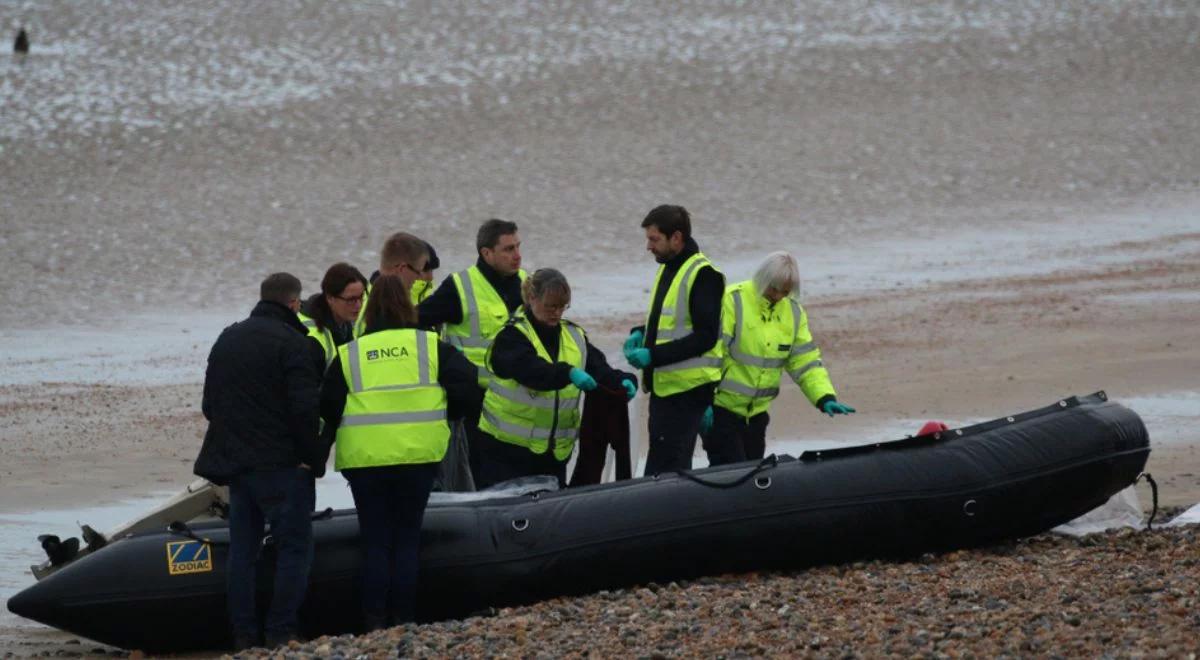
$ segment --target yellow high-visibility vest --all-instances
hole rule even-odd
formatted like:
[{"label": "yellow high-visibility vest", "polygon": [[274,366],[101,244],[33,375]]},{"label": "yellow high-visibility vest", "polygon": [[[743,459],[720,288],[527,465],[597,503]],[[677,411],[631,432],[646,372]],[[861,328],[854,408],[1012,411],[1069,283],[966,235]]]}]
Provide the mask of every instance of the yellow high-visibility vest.
[{"label": "yellow high-visibility vest", "polygon": [[[487,386],[479,428],[501,441],[525,447],[535,454],[548,452],[552,438],[554,456],[559,461],[566,461],[571,454],[577,439],[581,420],[580,391],[572,383],[561,389],[545,391],[526,388],[515,380],[503,378],[493,375]],[[551,358],[528,319],[518,309],[510,323],[528,339],[540,357],[547,362],[563,362],[582,370],[586,362],[587,342],[582,328],[564,319],[560,324],[559,354],[557,361]],[[491,351],[486,356],[490,364]]]},{"label": "yellow high-visibility vest", "polygon": [[722,342],[726,348],[723,365],[723,375],[716,391],[714,404],[747,419],[766,411],[779,392],[782,372],[786,370],[813,405],[826,395],[836,395],[818,348],[812,338],[804,311],[797,301],[788,297],[773,305],[757,292],[752,281],[743,281],[727,288],[722,303]]},{"label": "yellow high-visibility vest", "polygon": [[447,451],[450,433],[446,417],[447,394],[438,381],[437,337],[433,333],[414,329],[394,329],[371,333],[338,348],[342,373],[349,388],[341,423],[336,432],[335,470],[394,465],[440,462]]},{"label": "yellow high-visibility vest", "polygon": [[363,291],[363,299],[356,319],[352,329],[352,337],[356,339],[362,336],[365,332],[365,321],[364,316],[367,305],[369,295],[371,288],[371,283],[368,282]]},{"label": "yellow high-visibility vest", "polygon": [[328,327],[323,330],[317,327],[316,320],[302,313],[297,312],[297,315],[302,324],[307,328],[308,335],[316,340],[321,346],[323,350],[325,358],[325,367],[328,368],[337,352],[337,348],[331,331]]},{"label": "yellow high-visibility vest", "polygon": [[[696,253],[687,259],[676,272],[663,300],[656,330],[655,345],[662,344],[685,337],[693,332],[693,328],[689,305],[691,289],[701,269],[707,267],[717,271],[714,265],[701,253]],[[661,397],[680,393],[708,383],[720,381],[722,361],[722,344],[714,340],[714,345],[699,356],[687,359],[677,363],[653,367],[653,384],[643,381],[645,390]],[[651,290],[650,307],[657,291],[666,265],[660,265]],[[649,330],[649,309],[646,324]]]},{"label": "yellow high-visibility vest", "polygon": [[[450,275],[456,287],[462,308],[462,322],[444,325],[443,331],[446,341],[460,348],[465,356],[478,367],[479,386],[486,389],[491,373],[487,366],[486,354],[491,342],[508,321],[510,313],[504,301],[477,265]],[[523,283],[526,276],[525,270],[520,270],[518,276]]]}]

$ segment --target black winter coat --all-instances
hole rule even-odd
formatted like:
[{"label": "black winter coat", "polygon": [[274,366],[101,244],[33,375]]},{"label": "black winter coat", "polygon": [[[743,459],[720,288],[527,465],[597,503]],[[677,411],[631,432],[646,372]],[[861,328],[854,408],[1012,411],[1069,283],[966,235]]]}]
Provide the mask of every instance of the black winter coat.
[{"label": "black winter coat", "polygon": [[308,464],[317,478],[324,474],[324,453],[318,439],[318,416],[319,388],[324,359],[320,347],[306,336],[306,329],[290,309],[276,302],[260,301],[247,319],[229,326],[221,333],[210,352],[203,394],[202,411],[210,423],[194,467],[194,473],[223,486],[235,474],[257,469],[285,467]]},{"label": "black winter coat", "polygon": [[[545,391],[562,389],[571,383],[570,378],[571,365],[558,360],[560,345],[561,329],[557,326],[547,326],[532,320],[532,312],[525,306],[524,313],[553,362],[548,362],[541,357],[527,337],[515,327],[513,319],[498,333],[489,352],[493,373],[498,377],[512,379],[530,389]],[[625,391],[621,381],[628,378],[637,386],[637,377],[633,374],[613,369],[608,363],[604,353],[587,341],[587,352],[584,370],[596,380],[599,386],[623,397]]]}]

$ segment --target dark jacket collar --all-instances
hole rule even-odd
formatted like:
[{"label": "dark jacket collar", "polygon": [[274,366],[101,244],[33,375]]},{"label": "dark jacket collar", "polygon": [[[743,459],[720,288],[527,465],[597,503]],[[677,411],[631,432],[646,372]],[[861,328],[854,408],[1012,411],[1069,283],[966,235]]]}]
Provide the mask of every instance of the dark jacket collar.
[{"label": "dark jacket collar", "polygon": [[503,282],[507,282],[519,277],[519,273],[507,276],[502,275],[483,260],[481,256],[477,258],[476,266],[487,281],[493,285],[493,287],[499,289]]},{"label": "dark jacket collar", "polygon": [[291,309],[277,302],[265,300],[261,300],[255,306],[250,315],[252,317],[263,317],[276,319],[285,323],[297,330],[303,334],[307,334],[307,329]]},{"label": "dark jacket collar", "polygon": [[699,246],[693,238],[689,237],[685,241],[684,245],[681,252],[664,263],[667,268],[671,270],[676,270],[688,259],[692,256],[700,252]]}]

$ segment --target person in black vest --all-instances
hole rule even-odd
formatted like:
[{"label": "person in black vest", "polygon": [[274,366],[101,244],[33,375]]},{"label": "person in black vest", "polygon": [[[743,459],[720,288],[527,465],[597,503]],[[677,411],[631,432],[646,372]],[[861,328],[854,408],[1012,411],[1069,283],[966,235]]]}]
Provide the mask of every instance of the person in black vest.
[{"label": "person in black vest", "polygon": [[[217,484],[229,486],[229,552],[227,576],[228,602],[235,648],[239,650],[260,645],[265,630],[265,643],[272,647],[298,638],[298,610],[305,597],[313,550],[311,516],[315,502],[315,479],[323,475],[328,450],[318,439],[319,380],[324,361],[319,344],[310,340],[296,313],[300,306],[301,282],[289,273],[274,273],[261,282],[261,299],[248,318],[224,329],[210,351],[203,393],[202,410],[209,425],[193,472]],[[255,567],[264,532],[264,524],[269,522],[276,552],[274,590],[265,621],[259,621],[255,599]]]}]

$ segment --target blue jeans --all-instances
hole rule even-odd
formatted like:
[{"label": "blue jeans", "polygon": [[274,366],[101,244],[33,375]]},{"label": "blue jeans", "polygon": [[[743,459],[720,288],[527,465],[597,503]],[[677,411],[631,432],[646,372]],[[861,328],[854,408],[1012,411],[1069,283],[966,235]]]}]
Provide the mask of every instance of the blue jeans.
[{"label": "blue jeans", "polygon": [[349,469],[342,472],[350,484],[357,512],[363,559],[362,607],[368,630],[389,623],[393,625],[414,620],[419,562],[420,534],[424,513],[439,463],[428,463]]},{"label": "blue jeans", "polygon": [[313,554],[312,513],[315,503],[315,483],[311,471],[296,467],[245,472],[234,476],[229,485],[230,506],[229,515],[230,544],[227,577],[228,606],[235,639],[260,639],[256,605],[256,566],[264,532],[264,523],[269,523],[276,556],[273,594],[263,629],[268,640],[294,638],[298,631],[298,611],[305,597]]}]

